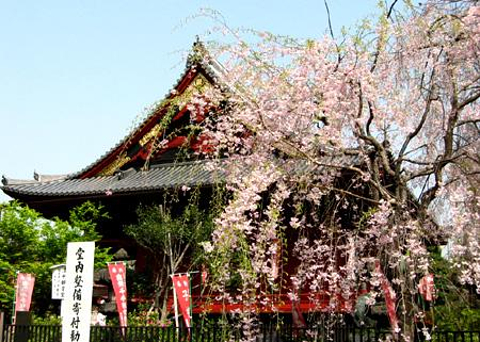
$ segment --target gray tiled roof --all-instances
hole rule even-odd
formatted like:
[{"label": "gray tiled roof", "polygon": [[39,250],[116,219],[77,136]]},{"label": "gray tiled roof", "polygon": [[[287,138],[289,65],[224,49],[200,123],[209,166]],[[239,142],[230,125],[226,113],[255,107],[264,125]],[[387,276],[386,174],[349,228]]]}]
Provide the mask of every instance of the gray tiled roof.
[{"label": "gray tiled roof", "polygon": [[[154,165],[147,171],[139,171],[132,168],[110,176],[93,177],[82,179],[73,179],[60,176],[50,177],[42,176],[32,180],[21,180],[2,178],[3,185],[1,188],[4,192],[13,196],[19,195],[41,197],[104,196],[108,195],[147,192],[165,189],[180,188],[184,186],[192,186],[211,185],[225,182],[228,168],[224,160],[201,160],[197,161],[182,162]],[[316,165],[305,160],[297,159],[277,160],[277,165],[285,175],[294,175],[298,176],[319,174],[326,170],[337,170],[348,165],[358,165],[359,159],[357,155],[342,155],[334,153],[321,158],[321,163]],[[247,174],[250,167],[239,159],[235,162],[240,162],[241,172]]]},{"label": "gray tiled roof", "polygon": [[38,181],[32,180],[26,181],[12,180],[4,178],[3,183],[2,190],[7,193],[37,196],[51,196],[60,197],[64,196],[105,195],[149,191],[186,186],[207,185],[222,182],[224,178],[223,172],[210,170],[206,161],[197,161],[193,162],[179,162],[171,164],[161,164],[156,166],[152,166],[148,171],[137,171],[133,169],[121,172],[112,176],[95,177],[84,179],[60,179],[49,181]]}]

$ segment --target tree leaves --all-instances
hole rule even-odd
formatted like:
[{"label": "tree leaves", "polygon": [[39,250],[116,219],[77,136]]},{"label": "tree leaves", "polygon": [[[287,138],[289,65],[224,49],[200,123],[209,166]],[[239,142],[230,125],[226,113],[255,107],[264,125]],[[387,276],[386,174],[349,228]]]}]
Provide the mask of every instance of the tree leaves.
[{"label": "tree leaves", "polygon": [[[65,263],[67,243],[77,241],[98,241],[102,237],[95,231],[96,223],[99,219],[108,217],[101,207],[96,207],[92,203],[87,202],[72,210],[68,221],[64,221],[57,218],[47,220],[34,210],[24,206],[14,201],[0,206],[0,310],[9,311],[12,305],[16,276],[16,272],[33,273],[36,278],[32,309],[37,312],[43,312],[54,309],[55,304],[50,300],[51,274],[50,267],[56,264]],[[97,266],[105,266],[105,262],[111,259],[107,249],[97,249],[95,259]]]}]

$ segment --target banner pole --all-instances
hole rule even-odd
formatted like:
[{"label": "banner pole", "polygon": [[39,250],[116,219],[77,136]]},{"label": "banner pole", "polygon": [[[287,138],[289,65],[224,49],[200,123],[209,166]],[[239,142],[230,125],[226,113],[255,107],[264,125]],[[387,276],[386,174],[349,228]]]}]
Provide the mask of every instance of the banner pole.
[{"label": "banner pole", "polygon": [[16,298],[16,294],[18,290],[18,277],[19,271],[16,271],[15,274],[15,283],[13,299],[12,313],[12,317],[11,320],[12,324],[15,324],[15,318]]},{"label": "banner pole", "polygon": [[193,303],[192,296],[193,298],[192,285],[191,276],[189,272],[188,275],[189,284],[190,300],[190,319],[191,319],[190,323],[190,327],[193,328]]},{"label": "banner pole", "polygon": [[4,312],[2,311],[0,311],[0,342],[3,342],[4,322],[5,324],[4,319]]},{"label": "banner pole", "polygon": [[175,324],[176,328],[179,328],[178,315],[177,297],[176,295],[175,286],[173,278],[174,275],[171,275],[172,282],[172,286],[174,301],[174,306],[175,320]]}]

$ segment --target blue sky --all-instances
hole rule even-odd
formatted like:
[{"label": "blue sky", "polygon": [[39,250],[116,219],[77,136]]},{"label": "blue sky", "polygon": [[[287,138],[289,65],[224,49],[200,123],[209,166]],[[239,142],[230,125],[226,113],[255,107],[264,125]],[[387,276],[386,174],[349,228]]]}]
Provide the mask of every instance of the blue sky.
[{"label": "blue sky", "polygon": [[[165,96],[184,68],[184,57],[197,35],[209,40],[208,31],[216,24],[206,17],[187,20],[205,7],[217,10],[224,16],[230,26],[270,31],[274,33],[306,38],[318,38],[325,34],[327,27],[326,11],[322,0],[255,0],[232,1],[228,0],[150,0],[69,0],[0,0],[0,174],[11,178],[32,179],[34,170],[44,174],[64,174],[78,171],[95,160],[119,141],[127,132],[142,109]],[[329,4],[334,28],[338,34],[341,26],[349,26],[375,11],[376,0],[330,0]],[[0,202],[9,199],[1,191]]]}]

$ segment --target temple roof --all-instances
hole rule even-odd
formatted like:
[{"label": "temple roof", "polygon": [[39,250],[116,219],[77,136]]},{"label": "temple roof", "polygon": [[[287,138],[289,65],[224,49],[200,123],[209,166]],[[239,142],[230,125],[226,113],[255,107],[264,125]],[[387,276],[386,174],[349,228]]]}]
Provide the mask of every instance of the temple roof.
[{"label": "temple roof", "polygon": [[[102,197],[127,194],[152,192],[171,189],[181,190],[186,187],[207,186],[224,183],[227,177],[228,169],[224,160],[206,160],[168,163],[153,165],[147,170],[138,170],[131,168],[117,172],[110,176],[99,176],[82,179],[56,176],[49,179],[39,175],[35,180],[20,180],[3,177],[2,182],[2,189],[6,194],[16,197],[38,197],[72,198],[85,196],[96,197]],[[321,166],[313,164],[306,160],[298,159],[277,159],[277,164],[284,174],[295,174],[296,176],[318,174],[325,170],[339,168],[345,165],[360,164],[359,156],[355,153],[347,154],[333,153],[322,158],[323,164],[331,166]],[[248,174],[252,166],[240,162],[244,173]]]},{"label": "temple roof", "polygon": [[[193,93],[214,85],[228,90],[229,86],[222,83],[225,70],[220,63],[211,58],[202,43],[197,40],[194,44],[182,75],[164,99],[156,104],[141,123],[104,155],[78,172],[67,175],[42,175],[35,172],[33,180],[20,180],[3,177],[1,189],[9,196],[22,199],[27,202],[45,198],[54,199],[80,198],[85,196],[94,197],[102,197],[121,194],[143,193],[192,186],[211,185],[225,180],[224,171],[213,171],[205,160],[174,162],[167,156],[167,151],[172,152],[187,141],[190,148],[202,145],[201,139],[193,142],[185,134],[171,138],[167,143],[167,147],[156,150],[158,143],[171,127],[183,127],[185,119],[189,126],[193,120],[199,120],[197,114],[190,113],[187,104]],[[358,161],[357,156],[344,156],[332,150],[325,153],[331,157],[330,164],[343,165]],[[311,167],[308,162],[302,163],[294,160],[286,163],[286,172],[300,173]],[[284,152],[288,152],[288,146],[278,145],[278,149]],[[157,157],[154,164],[150,158],[153,154]],[[295,152],[286,153],[295,159]],[[169,117],[167,126],[161,124]],[[173,115],[169,112],[174,109]]]},{"label": "temple roof", "polygon": [[[148,169],[138,167],[139,163],[149,158],[152,150],[166,128],[160,125],[171,107],[180,102],[187,102],[194,91],[206,86],[221,85],[221,79],[225,72],[223,66],[211,57],[202,42],[197,39],[187,59],[186,66],[182,74],[174,85],[164,98],[153,105],[141,123],[109,150],[96,160],[79,171],[66,175],[42,175],[35,172],[33,180],[21,180],[8,178],[3,176],[1,189],[7,194],[13,197],[65,197],[91,195],[97,196],[164,189],[184,185],[188,186],[193,185],[210,184],[215,181],[214,174],[208,171],[202,161],[194,162],[172,163],[168,160],[163,160],[164,164],[152,166]],[[189,111],[187,111],[185,103],[182,108],[175,109],[180,113],[171,120]],[[175,141],[171,141],[174,149],[177,145]]]},{"label": "temple roof", "polygon": [[[221,79],[227,70],[217,61],[211,57],[204,45],[197,36],[197,39],[193,46],[191,51],[187,58],[185,69],[174,85],[163,98],[151,106],[151,109],[145,118],[130,132],[114,146],[95,161],[77,172],[65,176],[70,179],[90,177],[101,173],[101,166],[106,163],[113,164],[121,158],[121,154],[130,146],[135,142],[140,141],[144,136],[148,134],[153,125],[164,115],[172,99],[177,98],[188,92],[188,89],[199,75],[208,83],[222,85]],[[116,171],[117,167],[112,171]]]},{"label": "temple roof", "polygon": [[213,172],[206,161],[196,161],[194,162],[179,162],[167,164],[163,164],[152,166],[148,171],[138,171],[134,169],[129,169],[125,171],[121,171],[114,175],[110,176],[102,176],[83,179],[60,178],[55,180],[44,181],[32,180],[20,181],[22,180],[11,180],[5,177],[2,179],[3,185],[2,189],[7,194],[15,194],[32,196],[59,197],[72,197],[90,195],[107,196],[121,194],[125,194],[142,191],[152,191],[164,189],[209,185],[224,181],[224,174],[220,171]]}]

